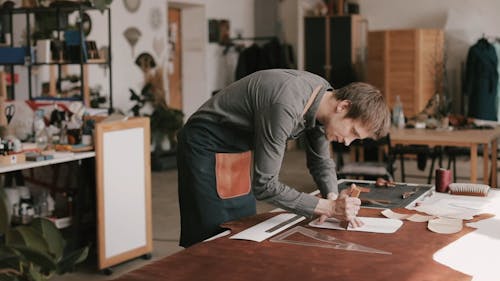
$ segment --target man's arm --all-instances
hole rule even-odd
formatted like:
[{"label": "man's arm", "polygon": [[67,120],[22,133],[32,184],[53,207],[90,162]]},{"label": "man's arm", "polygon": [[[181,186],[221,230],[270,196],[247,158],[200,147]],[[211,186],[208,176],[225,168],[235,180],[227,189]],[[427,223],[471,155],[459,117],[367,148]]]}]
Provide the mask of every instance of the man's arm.
[{"label": "man's arm", "polygon": [[281,104],[272,104],[269,108],[261,110],[255,117],[255,126],[254,169],[252,181],[252,186],[255,197],[259,200],[264,200],[286,210],[310,217],[312,216],[320,198],[313,196],[299,191],[279,181],[279,174],[286,147],[287,140],[292,131],[297,125],[297,117],[300,113],[292,107]]},{"label": "man's arm", "polygon": [[307,165],[308,169],[320,191],[323,198],[336,199],[338,194],[336,166],[330,154],[330,143],[326,138],[323,132],[317,127],[310,129],[306,132],[306,145]]}]

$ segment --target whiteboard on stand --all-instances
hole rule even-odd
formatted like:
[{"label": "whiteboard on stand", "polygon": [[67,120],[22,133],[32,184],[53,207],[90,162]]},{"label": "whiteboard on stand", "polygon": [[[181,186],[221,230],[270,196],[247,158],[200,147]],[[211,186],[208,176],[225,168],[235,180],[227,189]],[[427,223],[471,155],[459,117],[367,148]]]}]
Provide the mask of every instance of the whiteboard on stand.
[{"label": "whiteboard on stand", "polygon": [[122,121],[102,122],[96,124],[96,149],[98,233],[98,249],[99,269],[103,269],[152,252],[151,198],[150,140],[149,118],[134,118]]}]

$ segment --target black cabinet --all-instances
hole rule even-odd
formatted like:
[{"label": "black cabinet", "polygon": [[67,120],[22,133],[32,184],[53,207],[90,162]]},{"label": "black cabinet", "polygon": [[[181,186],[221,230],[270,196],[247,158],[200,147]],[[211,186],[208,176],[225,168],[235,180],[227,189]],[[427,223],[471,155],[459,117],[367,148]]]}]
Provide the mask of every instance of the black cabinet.
[{"label": "black cabinet", "polygon": [[350,16],[312,17],[306,17],[305,20],[304,36],[305,40],[305,70],[319,75],[325,78],[336,88],[341,87],[351,82],[364,80],[364,67],[366,48],[367,23],[365,19],[358,15],[352,15]]}]

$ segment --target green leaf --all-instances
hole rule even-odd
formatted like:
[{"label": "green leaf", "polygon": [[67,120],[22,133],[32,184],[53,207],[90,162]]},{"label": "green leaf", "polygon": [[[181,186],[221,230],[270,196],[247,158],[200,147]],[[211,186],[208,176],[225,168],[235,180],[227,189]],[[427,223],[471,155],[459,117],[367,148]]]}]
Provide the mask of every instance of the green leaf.
[{"label": "green leaf", "polygon": [[58,263],[57,267],[57,273],[59,274],[63,274],[67,272],[72,270],[76,264],[78,264],[82,262],[87,258],[89,250],[89,247],[85,247],[74,251],[67,255]]},{"label": "green leaf", "polygon": [[44,218],[38,218],[34,220],[30,225],[40,233],[46,242],[48,247],[48,252],[54,257],[56,261],[59,261],[62,257],[65,245],[65,241],[61,233],[57,228],[52,221]]},{"label": "green leaf", "polygon": [[9,212],[8,210],[10,205],[7,201],[7,197],[3,188],[0,188],[0,233],[7,233],[10,227],[10,219]]},{"label": "green leaf", "polygon": [[[0,269],[6,269],[8,268],[13,269],[19,272],[22,269],[20,268],[22,260],[18,253],[9,247],[4,246],[0,246]],[[0,272],[0,278],[2,275]]]},{"label": "green leaf", "polygon": [[41,233],[34,228],[26,225],[22,225],[10,230],[7,235],[6,240],[8,246],[25,246],[32,249],[48,254],[49,250],[47,244],[47,243]]},{"label": "green leaf", "polygon": [[30,267],[29,270],[30,279],[34,281],[46,281],[48,279],[47,276],[46,276],[39,272],[36,268],[32,267]]},{"label": "green leaf", "polygon": [[33,265],[35,265],[41,269],[39,271],[47,273],[54,272],[57,267],[55,260],[49,255],[45,252],[39,251],[29,247],[20,245],[12,246],[12,248],[20,252],[24,257],[27,260]]},{"label": "green leaf", "polygon": [[4,260],[12,258],[17,256],[15,252],[9,247],[5,246],[0,246],[0,262],[3,262]]}]

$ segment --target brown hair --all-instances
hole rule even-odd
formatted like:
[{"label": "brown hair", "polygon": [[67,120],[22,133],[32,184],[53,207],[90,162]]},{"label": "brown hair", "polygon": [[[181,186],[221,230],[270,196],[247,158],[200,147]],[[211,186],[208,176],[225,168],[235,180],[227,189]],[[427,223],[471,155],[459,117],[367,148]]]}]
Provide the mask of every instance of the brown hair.
[{"label": "brown hair", "polygon": [[359,82],[354,82],[334,91],[334,97],[338,100],[347,100],[351,102],[350,107],[345,117],[356,120],[360,120],[367,129],[372,132],[374,139],[378,139],[387,135],[390,129],[390,111],[387,105],[384,97],[378,89],[370,84]]}]

